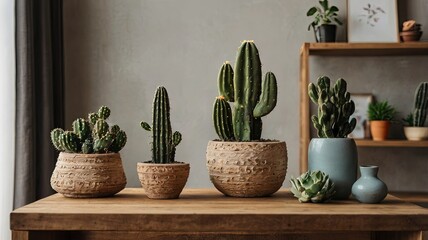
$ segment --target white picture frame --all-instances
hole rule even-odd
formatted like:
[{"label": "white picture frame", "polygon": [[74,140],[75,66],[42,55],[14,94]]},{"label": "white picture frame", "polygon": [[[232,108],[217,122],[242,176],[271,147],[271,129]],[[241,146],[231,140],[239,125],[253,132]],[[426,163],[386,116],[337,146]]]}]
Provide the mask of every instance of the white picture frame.
[{"label": "white picture frame", "polygon": [[370,133],[369,125],[368,116],[367,112],[369,104],[373,102],[375,97],[371,94],[367,93],[358,94],[360,93],[354,93],[356,94],[351,93],[351,100],[354,101],[355,107],[355,112],[351,115],[350,119],[355,118],[357,121],[355,129],[348,136],[348,137],[358,139],[367,139],[371,138]]},{"label": "white picture frame", "polygon": [[348,42],[353,43],[374,42],[385,42],[383,43],[392,42],[400,42],[398,26],[397,0],[347,0],[347,8],[348,18],[347,22]]}]

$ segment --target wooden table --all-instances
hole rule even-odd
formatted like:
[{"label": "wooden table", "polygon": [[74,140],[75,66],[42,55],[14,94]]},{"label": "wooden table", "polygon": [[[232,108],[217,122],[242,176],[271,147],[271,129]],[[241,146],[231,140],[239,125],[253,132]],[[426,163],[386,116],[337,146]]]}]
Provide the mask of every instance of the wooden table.
[{"label": "wooden table", "polygon": [[294,240],[313,239],[344,239],[348,240],[359,239],[409,239],[422,239],[422,230],[428,230],[428,209],[403,201],[390,195],[380,204],[361,204],[353,200],[337,201],[321,204],[303,204],[298,202],[288,190],[281,190],[272,197],[247,199],[226,197],[214,189],[185,189],[178,200],[149,200],[142,189],[126,189],[114,197],[94,199],[69,199],[57,194],[15,210],[11,214],[12,240],[43,239],[198,239],[290,239]]}]

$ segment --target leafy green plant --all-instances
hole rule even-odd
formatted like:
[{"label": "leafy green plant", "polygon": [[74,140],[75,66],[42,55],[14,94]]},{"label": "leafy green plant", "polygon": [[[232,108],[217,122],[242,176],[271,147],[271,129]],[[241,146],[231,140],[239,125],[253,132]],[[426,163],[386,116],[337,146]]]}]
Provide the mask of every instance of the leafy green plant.
[{"label": "leafy green plant", "polygon": [[65,131],[60,128],[53,129],[51,132],[51,140],[55,148],[59,151],[74,153],[85,153],[83,154],[118,152],[124,147],[127,141],[126,133],[117,125],[114,125],[110,127],[106,120],[110,115],[110,108],[103,106],[95,113],[91,113],[88,115],[88,119],[78,118],[72,123],[73,131]]},{"label": "leafy green plant", "polygon": [[309,31],[311,27],[315,30],[316,27],[325,24],[338,23],[336,24],[340,25],[344,24],[338,19],[338,14],[336,13],[340,10],[335,6],[329,6],[328,0],[321,0],[323,1],[318,1],[322,8],[314,6],[310,8],[307,13],[307,16],[314,16],[314,20],[313,21],[308,27],[308,31]]},{"label": "leafy green plant", "polygon": [[378,102],[370,103],[368,107],[368,118],[370,121],[377,120],[382,120],[389,121],[393,120],[396,110],[387,102],[389,101],[384,101],[382,102]]},{"label": "leafy green plant", "polygon": [[298,200],[303,203],[312,202],[316,203],[320,203],[330,199],[334,196],[335,192],[335,187],[334,183],[330,180],[328,175],[321,171],[308,171],[296,179],[292,178],[290,181],[292,185],[291,191]]},{"label": "leafy green plant", "polygon": [[330,89],[330,80],[327,76],[318,77],[317,84],[311,83],[308,86],[308,94],[312,102],[318,105],[318,115],[313,115],[311,119],[315,128],[316,128],[318,137],[325,138],[344,138],[353,131],[356,125],[356,119],[352,118],[349,122],[350,116],[355,112],[355,104],[350,98],[350,94],[347,90],[347,82],[343,79],[338,79],[332,89]]}]

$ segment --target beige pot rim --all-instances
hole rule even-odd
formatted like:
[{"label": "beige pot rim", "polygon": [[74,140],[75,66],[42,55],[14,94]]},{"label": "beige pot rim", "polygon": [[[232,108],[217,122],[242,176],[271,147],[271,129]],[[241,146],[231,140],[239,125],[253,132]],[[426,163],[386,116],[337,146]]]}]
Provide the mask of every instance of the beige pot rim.
[{"label": "beige pot rim", "polygon": [[272,144],[281,144],[286,142],[284,141],[277,140],[261,141],[247,141],[243,142],[235,141],[228,141],[214,140],[210,140],[209,143],[228,143],[238,145],[247,145],[252,144],[250,145],[257,144],[265,145]]},{"label": "beige pot rim", "polygon": [[99,157],[114,156],[120,156],[120,153],[94,153],[90,154],[76,153],[60,152],[60,155],[67,156],[77,155],[83,157],[94,157],[101,156]]},{"label": "beige pot rim", "polygon": [[422,126],[424,127],[412,126],[404,126],[404,128],[409,129],[428,129],[428,127]]},{"label": "beige pot rim", "polygon": [[188,163],[181,162],[167,163],[152,163],[142,162],[138,162],[137,165],[140,166],[152,167],[165,166],[170,166],[175,167],[173,166],[178,166],[191,165]]}]

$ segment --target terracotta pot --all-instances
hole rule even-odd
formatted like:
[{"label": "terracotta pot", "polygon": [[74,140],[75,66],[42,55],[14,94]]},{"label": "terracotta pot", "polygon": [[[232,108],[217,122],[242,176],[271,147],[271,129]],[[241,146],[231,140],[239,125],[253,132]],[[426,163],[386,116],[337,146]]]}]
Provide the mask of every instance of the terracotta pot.
[{"label": "terracotta pot", "polygon": [[371,133],[373,140],[377,141],[381,141],[387,139],[389,133],[390,123],[389,121],[381,121],[375,120],[377,121],[370,121],[370,127]]},{"label": "terracotta pot", "polygon": [[189,175],[190,165],[187,163],[173,163],[167,164],[145,163],[137,163],[137,170],[139,179],[142,186],[145,191],[147,196],[152,199],[173,199],[178,198],[187,181]]},{"label": "terracotta pot", "polygon": [[404,43],[405,42],[410,42],[419,41],[421,37],[423,32],[421,31],[408,31],[404,32],[400,32],[400,35]]},{"label": "terracotta pot", "polygon": [[208,169],[211,181],[218,190],[227,196],[240,197],[261,197],[270,195],[279,190],[285,178],[287,167],[287,151],[285,142],[233,142],[211,141],[208,143],[206,156]]},{"label": "terracotta pot", "polygon": [[116,153],[100,154],[81,154],[60,152],[55,168],[51,177],[51,185],[53,189],[67,197],[76,198],[88,198],[112,196],[126,187],[126,177],[123,168],[120,154]]},{"label": "terracotta pot", "polygon": [[428,139],[428,127],[404,127],[404,133],[407,139],[413,141],[418,141]]}]

